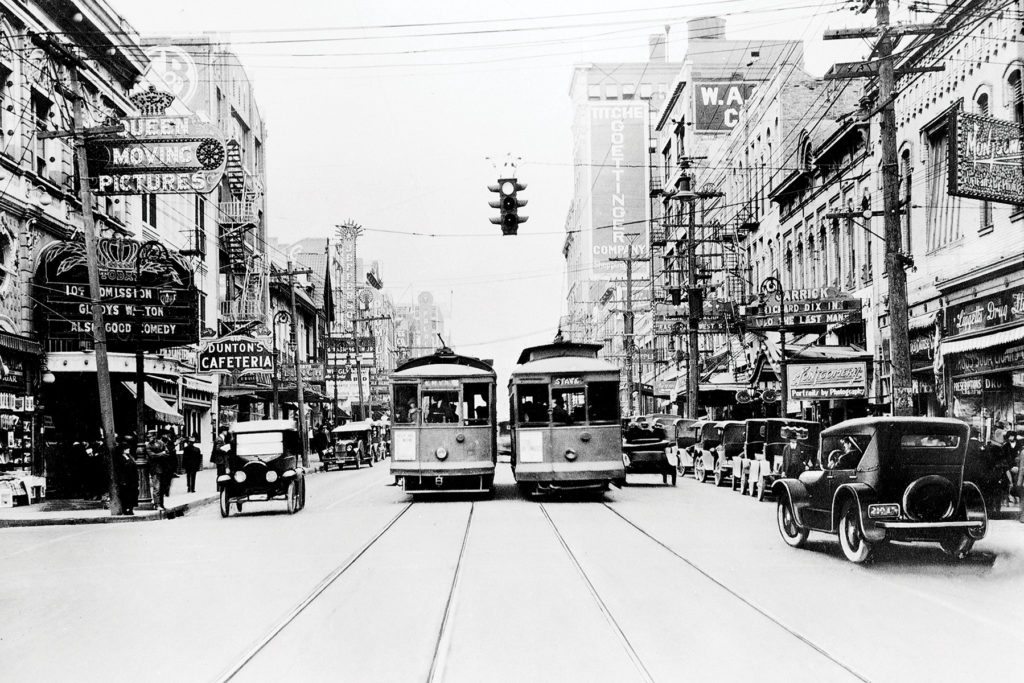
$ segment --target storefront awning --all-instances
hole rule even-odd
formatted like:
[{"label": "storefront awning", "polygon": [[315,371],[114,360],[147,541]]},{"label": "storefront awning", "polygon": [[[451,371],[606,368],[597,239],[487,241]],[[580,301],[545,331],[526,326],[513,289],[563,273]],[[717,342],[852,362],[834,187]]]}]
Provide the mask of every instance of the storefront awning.
[{"label": "storefront awning", "polygon": [[42,350],[41,346],[37,341],[4,331],[0,331],[0,348],[14,351],[25,354],[38,355],[42,355]]},{"label": "storefront awning", "polygon": [[[184,421],[181,415],[163,399],[163,398],[149,383],[145,383],[144,396],[144,404],[155,413],[156,420],[167,424],[182,425]],[[124,381],[123,384],[129,391],[133,397],[136,396],[136,387],[134,381]]]},{"label": "storefront awning", "polygon": [[1024,339],[1024,324],[1016,327],[988,334],[962,339],[943,340],[941,346],[943,356],[947,355],[982,349],[1012,343]]},{"label": "storefront awning", "polygon": [[912,317],[908,321],[908,329],[911,331],[922,330],[933,326],[937,316],[937,311],[932,311],[932,312]]}]

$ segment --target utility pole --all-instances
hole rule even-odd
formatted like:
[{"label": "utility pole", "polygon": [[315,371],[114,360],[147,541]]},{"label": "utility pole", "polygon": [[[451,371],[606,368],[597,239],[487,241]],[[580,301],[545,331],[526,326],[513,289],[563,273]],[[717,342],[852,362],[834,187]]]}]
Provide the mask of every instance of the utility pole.
[{"label": "utility pole", "polygon": [[697,418],[697,406],[699,390],[699,326],[703,311],[703,297],[697,283],[696,234],[696,196],[690,196],[688,203],[688,227],[686,240],[687,282],[687,320],[688,324],[687,341],[687,417],[693,419]]},{"label": "utility pole", "polygon": [[626,267],[626,305],[623,312],[624,322],[624,341],[626,361],[626,378],[627,412],[630,417],[634,412],[633,392],[635,383],[634,378],[635,340],[634,333],[633,288],[633,262],[650,261],[649,257],[633,256],[633,239],[641,233],[624,233],[630,240],[626,257],[612,257],[607,260],[614,262],[624,262]]},{"label": "utility pole", "polygon": [[290,259],[287,263],[287,272],[274,275],[278,277],[287,277],[290,300],[291,332],[293,351],[293,362],[295,367],[296,381],[296,389],[298,409],[298,426],[302,447],[302,462],[304,467],[309,467],[308,442],[308,434],[306,426],[304,392],[298,335],[298,320],[294,276],[304,274],[312,274],[312,269],[295,269]]},{"label": "utility pole", "polygon": [[[895,117],[895,79],[897,75],[945,70],[942,65],[894,69],[894,38],[906,34],[928,34],[943,29],[934,25],[890,25],[889,0],[875,0],[876,25],[873,29],[825,31],[824,39],[877,38],[872,53],[874,60],[866,62],[837,64],[825,75],[826,79],[845,79],[877,76],[878,105],[869,115],[880,114],[881,163],[884,223],[885,260],[888,285],[892,398],[893,415],[910,415],[912,411],[908,309],[905,267],[909,257],[903,253],[900,225],[899,177]],[[860,13],[868,12],[872,0],[863,0]]]},{"label": "utility pole", "polygon": [[[69,54],[72,60],[70,70],[73,92],[73,128],[82,212],[90,296],[93,324],[93,333],[99,406],[105,446],[105,466],[108,474],[110,503],[109,507],[112,517],[123,514],[117,483],[117,478],[113,458],[116,443],[105,324],[99,278],[96,228],[95,224],[86,150],[82,103],[84,98],[78,75],[79,61]],[[139,434],[139,439],[143,439],[145,435]]]}]

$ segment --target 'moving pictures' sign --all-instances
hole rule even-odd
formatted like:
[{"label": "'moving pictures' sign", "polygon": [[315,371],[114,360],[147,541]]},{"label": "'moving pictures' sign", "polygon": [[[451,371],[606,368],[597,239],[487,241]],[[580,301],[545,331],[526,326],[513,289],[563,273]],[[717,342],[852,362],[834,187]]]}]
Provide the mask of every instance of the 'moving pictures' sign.
[{"label": "'moving pictures' sign", "polygon": [[790,400],[819,400],[861,398],[867,397],[867,361],[851,362],[807,363],[788,363],[786,367],[788,390]]},{"label": "'moving pictures' sign", "polygon": [[950,129],[948,191],[950,195],[967,197],[1017,205],[1024,203],[1024,162],[1021,157],[1024,150],[1024,125],[979,115],[953,110],[950,114],[949,125]]}]

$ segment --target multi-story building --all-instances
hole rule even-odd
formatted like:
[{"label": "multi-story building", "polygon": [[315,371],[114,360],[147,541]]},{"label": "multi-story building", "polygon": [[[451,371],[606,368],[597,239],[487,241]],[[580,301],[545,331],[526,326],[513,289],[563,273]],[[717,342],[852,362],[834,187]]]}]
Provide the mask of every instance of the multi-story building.
[{"label": "multi-story building", "polygon": [[441,346],[441,339],[445,334],[445,321],[441,307],[435,303],[433,294],[427,291],[419,292],[416,303],[405,305],[397,303],[394,307],[396,317],[395,331],[399,364],[409,359],[431,354]]},{"label": "multi-story building", "polygon": [[[647,398],[640,392],[641,410],[673,409],[685,400],[687,349],[687,237],[690,233],[690,200],[695,191],[701,195],[693,200],[694,245],[697,267],[695,280],[703,296],[692,303],[708,311],[698,328],[699,354],[693,361],[709,375],[708,358],[732,360],[730,336],[735,335],[728,308],[752,290],[737,236],[764,220],[768,212],[767,183],[785,135],[776,116],[766,116],[752,101],[773,102],[768,93],[779,84],[811,78],[803,71],[803,47],[800,41],[726,39],[724,20],[706,17],[690,21],[688,47],[682,66],[673,79],[670,94],[652,124],[652,178],[651,281],[654,285],[651,322],[637,338],[641,389],[651,388]],[[782,117],[784,127],[788,116],[798,116],[799,110],[788,110]],[[725,397],[726,388],[712,390]],[[735,382],[722,381],[723,388]],[[737,369],[738,357],[731,369]]]},{"label": "multi-story building", "polygon": [[[141,42],[148,60],[149,79],[163,85],[185,107],[216,126],[227,139],[227,162],[224,178],[213,194],[193,197],[196,232],[201,242],[209,245],[210,269],[216,279],[216,300],[205,307],[206,327],[218,335],[268,326],[270,260],[267,250],[265,124],[258,106],[253,85],[238,57],[210,35],[190,37],[146,37]],[[269,388],[266,382],[221,375],[218,394],[218,421],[223,424],[266,412],[258,393]],[[160,198],[149,214],[160,217]]]},{"label": "multi-story building", "polygon": [[[625,326],[620,320],[627,305],[624,259],[647,257],[650,202],[647,190],[649,173],[649,143],[651,120],[668,93],[669,85],[679,70],[679,64],[667,61],[666,36],[660,33],[649,38],[649,58],[645,62],[580,64],[575,67],[569,92],[573,105],[573,140],[574,194],[567,216],[563,254],[566,260],[567,310],[562,331],[567,340],[605,342],[601,355],[625,366],[626,346],[624,338]],[[639,285],[649,279],[645,260],[633,261],[636,294],[628,307],[649,308],[649,290]]]}]

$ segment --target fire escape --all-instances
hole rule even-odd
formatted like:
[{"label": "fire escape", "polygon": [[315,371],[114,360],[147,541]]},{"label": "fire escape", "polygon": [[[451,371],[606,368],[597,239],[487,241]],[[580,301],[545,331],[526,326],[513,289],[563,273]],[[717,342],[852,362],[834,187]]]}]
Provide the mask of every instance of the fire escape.
[{"label": "fire escape", "polygon": [[241,144],[235,139],[227,143],[226,177],[228,200],[220,202],[220,242],[223,252],[222,259],[226,262],[229,281],[226,298],[221,304],[221,320],[234,329],[245,323],[258,322],[267,323],[269,263],[262,242],[262,216],[263,188],[258,178],[243,166]]}]

